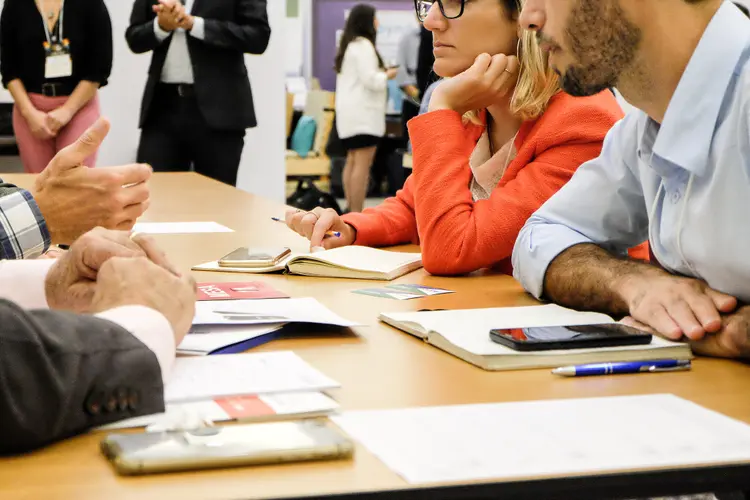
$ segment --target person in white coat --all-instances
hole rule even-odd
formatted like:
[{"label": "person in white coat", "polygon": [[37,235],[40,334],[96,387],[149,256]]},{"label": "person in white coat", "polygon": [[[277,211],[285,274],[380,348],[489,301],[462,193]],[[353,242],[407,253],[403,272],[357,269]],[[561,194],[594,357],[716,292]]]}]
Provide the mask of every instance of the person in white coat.
[{"label": "person in white coat", "polygon": [[363,211],[369,180],[369,174],[378,144],[385,134],[385,126],[387,95],[387,81],[396,77],[399,68],[386,69],[382,59],[375,46],[377,28],[376,9],[368,4],[358,4],[350,11],[335,61],[337,74],[336,97],[336,123],[338,135],[347,153],[347,159],[343,174],[343,185],[349,212]]}]

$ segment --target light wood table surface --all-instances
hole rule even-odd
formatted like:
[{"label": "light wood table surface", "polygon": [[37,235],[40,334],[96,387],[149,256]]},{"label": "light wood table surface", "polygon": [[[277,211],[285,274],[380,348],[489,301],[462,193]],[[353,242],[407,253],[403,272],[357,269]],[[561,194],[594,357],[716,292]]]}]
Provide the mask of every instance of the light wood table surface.
[{"label": "light wood table surface", "polygon": [[[750,424],[750,366],[731,361],[698,359],[691,372],[568,379],[553,377],[548,370],[488,373],[377,321],[379,312],[531,305],[535,303],[512,278],[488,272],[462,278],[437,278],[419,270],[396,281],[402,283],[417,283],[450,289],[458,293],[408,301],[398,301],[353,294],[353,290],[374,286],[372,282],[273,275],[247,275],[195,272],[197,281],[263,281],[293,297],[313,296],[337,313],[366,325],[348,334],[313,331],[309,337],[275,341],[254,351],[292,350],[327,375],[341,382],[342,388],[331,393],[346,410],[375,409],[565,398],[665,393],[674,394]],[[118,477],[99,453],[98,443],[103,435],[94,433],[63,442],[23,457],[0,459],[0,499],[16,500],[60,498],[82,500],[105,499],[168,500],[312,497],[369,493],[373,496],[418,496],[422,498],[552,498],[551,491],[557,492],[555,498],[592,498],[603,494],[631,496],[637,492],[666,493],[665,487],[697,492],[704,488],[739,487],[750,490],[750,467],[709,473],[631,475],[598,480],[574,478],[556,482],[449,485],[445,488],[417,491],[359,445],[354,460],[174,474],[132,478]],[[172,260],[182,269],[220,257],[239,246],[281,244],[304,251],[307,242],[270,218],[283,215],[285,207],[193,174],[157,174],[152,181],[152,206],[142,220],[155,222],[216,221],[237,231],[226,233],[154,236]],[[23,175],[6,175],[4,180],[28,187],[34,178]]]}]

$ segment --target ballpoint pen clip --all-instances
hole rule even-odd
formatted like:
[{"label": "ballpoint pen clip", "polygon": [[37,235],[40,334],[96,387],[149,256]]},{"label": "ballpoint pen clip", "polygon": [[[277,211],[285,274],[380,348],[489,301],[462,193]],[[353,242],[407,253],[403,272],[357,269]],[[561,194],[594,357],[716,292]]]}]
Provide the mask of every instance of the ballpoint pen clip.
[{"label": "ballpoint pen clip", "polygon": [[691,369],[691,365],[687,364],[688,365],[683,365],[672,367],[664,368],[653,366],[650,367],[648,371],[652,373],[677,372],[675,371],[686,371]]}]

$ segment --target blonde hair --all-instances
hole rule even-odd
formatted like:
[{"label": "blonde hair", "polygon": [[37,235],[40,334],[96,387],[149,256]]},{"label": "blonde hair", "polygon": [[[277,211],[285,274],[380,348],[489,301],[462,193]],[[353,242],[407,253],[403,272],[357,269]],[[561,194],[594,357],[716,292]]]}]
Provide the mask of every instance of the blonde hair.
[{"label": "blonde hair", "polygon": [[[525,121],[536,119],[544,113],[552,97],[561,90],[558,76],[548,64],[548,55],[543,52],[534,32],[525,30],[519,39],[518,48],[519,69],[518,80],[510,104],[510,111]],[[481,124],[479,117],[480,110],[467,113],[464,118],[472,123]],[[525,0],[517,0],[518,14],[522,10]]]}]

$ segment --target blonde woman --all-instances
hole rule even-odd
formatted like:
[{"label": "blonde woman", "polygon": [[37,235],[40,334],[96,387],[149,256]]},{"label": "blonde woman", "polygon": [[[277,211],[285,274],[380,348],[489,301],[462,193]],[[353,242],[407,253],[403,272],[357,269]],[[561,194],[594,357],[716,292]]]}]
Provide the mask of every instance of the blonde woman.
[{"label": "blonde woman", "polygon": [[[346,245],[387,246],[406,243],[421,244],[424,267],[431,274],[456,275],[492,267],[511,275],[510,259],[516,238],[526,220],[567,182],[581,164],[599,155],[606,133],[623,114],[613,94],[608,91],[592,97],[574,98],[559,91],[558,77],[547,64],[547,55],[541,51],[532,32],[520,34],[517,22],[522,0],[415,0],[418,16],[433,36],[436,74],[448,78],[433,91],[428,112],[409,122],[414,168],[403,190],[376,208],[340,217],[330,210],[316,209],[311,212],[288,212],[286,221],[291,228],[311,240],[311,246],[329,248]],[[340,237],[326,237],[327,231],[339,231]],[[634,255],[645,258],[648,250],[640,249]]]}]

